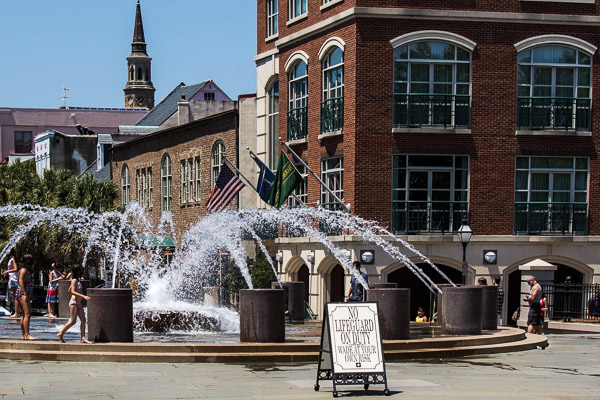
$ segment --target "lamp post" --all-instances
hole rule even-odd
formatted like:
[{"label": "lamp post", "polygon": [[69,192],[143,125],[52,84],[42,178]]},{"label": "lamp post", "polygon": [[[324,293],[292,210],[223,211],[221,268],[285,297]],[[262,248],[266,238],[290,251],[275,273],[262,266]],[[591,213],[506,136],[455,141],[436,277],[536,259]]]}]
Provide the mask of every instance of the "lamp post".
[{"label": "lamp post", "polygon": [[468,272],[468,265],[466,261],[466,249],[472,235],[472,231],[466,219],[464,219],[462,224],[459,228],[457,233],[463,248],[462,274],[462,284],[465,284],[466,280],[466,276]]}]

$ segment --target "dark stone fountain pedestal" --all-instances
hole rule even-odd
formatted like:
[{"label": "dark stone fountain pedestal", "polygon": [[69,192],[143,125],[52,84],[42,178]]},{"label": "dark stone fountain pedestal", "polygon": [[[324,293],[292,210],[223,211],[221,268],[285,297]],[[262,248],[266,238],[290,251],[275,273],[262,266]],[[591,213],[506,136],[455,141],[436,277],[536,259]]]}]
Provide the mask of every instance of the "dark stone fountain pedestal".
[{"label": "dark stone fountain pedestal", "polygon": [[393,288],[397,288],[397,283],[393,282],[390,282],[386,283],[368,283],[369,289],[380,289]]},{"label": "dark stone fountain pedestal", "polygon": [[498,295],[498,286],[481,286],[483,291],[482,298],[482,330],[497,330],[497,317]]},{"label": "dark stone fountain pedestal", "polygon": [[366,291],[366,300],[378,302],[380,328],[381,330],[382,339],[387,340],[392,340],[409,339],[410,333],[410,289],[398,288],[385,288],[381,289],[370,289]]},{"label": "dark stone fountain pedestal", "polygon": [[240,291],[239,302],[240,326],[240,342],[285,342],[285,291],[281,289],[245,289]]},{"label": "dark stone fountain pedestal", "polygon": [[442,288],[443,294],[442,310],[443,314],[442,323],[442,334],[447,335],[480,335],[482,331],[482,305],[483,291],[481,286],[469,286],[453,287],[450,286]]},{"label": "dark stone fountain pedestal", "polygon": [[[287,311],[288,309],[287,318],[288,322],[294,324],[304,324],[304,282],[298,281],[291,281],[289,282],[281,282],[282,287],[286,293],[285,295],[287,303]],[[272,282],[272,289],[279,289],[279,282]]]},{"label": "dark stone fountain pedestal", "polygon": [[131,289],[96,288],[98,289],[88,289],[88,295],[92,298],[88,303],[88,328],[89,332],[88,337],[90,341],[97,342],[133,342],[133,302]]}]

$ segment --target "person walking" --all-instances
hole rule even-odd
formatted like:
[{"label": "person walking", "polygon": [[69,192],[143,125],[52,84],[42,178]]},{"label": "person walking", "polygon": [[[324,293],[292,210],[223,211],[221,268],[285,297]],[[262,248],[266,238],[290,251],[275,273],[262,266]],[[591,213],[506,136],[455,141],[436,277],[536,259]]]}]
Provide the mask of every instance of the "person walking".
[{"label": "person walking", "polygon": [[83,294],[83,288],[81,281],[83,274],[83,268],[78,265],[74,265],[71,269],[72,277],[68,292],[71,296],[69,303],[70,316],[69,320],[57,335],[58,338],[61,343],[65,343],[64,335],[76,322],[78,316],[81,322],[80,333],[81,331],[81,343],[92,343],[85,338],[86,326],[86,318],[82,302],[83,299],[89,301],[90,297]]},{"label": "person walking", "polygon": [[18,286],[18,281],[17,276],[18,268],[15,259],[15,253],[14,249],[11,249],[7,266],[7,270],[3,272],[3,275],[8,275],[9,281],[7,287],[7,299],[8,297],[8,291],[10,291],[12,300],[14,304],[14,313],[8,318],[19,318],[20,305],[16,298],[16,294]]},{"label": "person walking", "polygon": [[529,310],[527,322],[528,328],[527,332],[532,333],[541,334],[541,304],[540,304],[542,293],[541,287],[534,276],[530,276],[527,282],[531,288],[529,296],[523,297],[523,300],[529,302]]},{"label": "person walking", "polygon": [[33,281],[32,277],[33,263],[33,256],[26,254],[21,261],[21,266],[18,271],[17,276],[19,288],[17,288],[16,297],[17,301],[20,302],[21,310],[21,317],[20,322],[23,340],[37,340],[30,334],[29,327],[30,329],[31,306],[33,295]]},{"label": "person walking", "polygon": [[48,318],[56,318],[57,316],[56,310],[59,300],[59,295],[58,288],[60,280],[65,279],[65,275],[61,272],[60,263],[56,262],[52,264],[52,270],[49,275],[49,286],[47,292],[46,300],[48,307]]},{"label": "person walking", "polygon": [[497,312],[498,316],[497,325],[500,326],[502,322],[502,312],[504,300],[504,290],[502,286],[500,286],[501,278],[498,276],[493,279],[493,281],[494,285],[498,287],[498,305]]},{"label": "person walking", "polygon": [[[358,280],[354,274],[353,274],[351,278],[350,284],[351,286],[347,296],[346,297],[346,301],[355,302],[362,302],[364,297],[364,288],[362,284]],[[361,271],[361,265],[359,261],[354,261],[353,265],[365,281],[368,284],[368,278],[367,274]]]}]

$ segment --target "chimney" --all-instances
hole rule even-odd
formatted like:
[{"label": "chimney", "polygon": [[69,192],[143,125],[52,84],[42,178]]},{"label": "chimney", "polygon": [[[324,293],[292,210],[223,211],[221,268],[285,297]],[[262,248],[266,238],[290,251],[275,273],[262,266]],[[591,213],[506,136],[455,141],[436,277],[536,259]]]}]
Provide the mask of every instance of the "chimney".
[{"label": "chimney", "polygon": [[182,93],[180,99],[178,103],[178,124],[181,125],[190,122],[190,116],[189,101],[186,100],[186,95]]}]

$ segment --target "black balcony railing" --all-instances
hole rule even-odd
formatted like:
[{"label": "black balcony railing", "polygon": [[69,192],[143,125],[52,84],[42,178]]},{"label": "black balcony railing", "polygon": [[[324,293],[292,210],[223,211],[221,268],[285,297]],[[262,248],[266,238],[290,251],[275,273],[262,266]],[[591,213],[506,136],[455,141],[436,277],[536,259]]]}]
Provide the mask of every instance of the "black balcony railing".
[{"label": "black balcony railing", "polygon": [[307,107],[300,107],[288,111],[287,116],[288,140],[294,140],[303,139],[307,137],[307,124],[308,120],[307,111]]},{"label": "black balcony railing", "polygon": [[552,320],[561,320],[577,322],[573,320],[581,320],[600,321],[600,284],[577,284],[564,283],[560,284],[554,284],[542,285],[542,295],[546,298],[548,307],[547,315],[547,319]]},{"label": "black balcony railing", "polygon": [[344,100],[342,96],[338,98],[332,98],[325,101],[321,102],[321,133],[341,130],[343,127],[344,112],[343,114]]},{"label": "black balcony railing", "polygon": [[392,232],[399,234],[446,233],[455,233],[461,225],[462,221],[468,217],[468,202],[412,201],[394,201],[392,205]]},{"label": "black balcony railing", "polygon": [[425,94],[394,94],[394,117],[393,119],[394,127],[432,127],[455,128],[470,128],[470,115],[471,111],[469,95]]},{"label": "black balcony railing", "polygon": [[576,131],[589,131],[591,126],[591,100],[583,98],[549,97],[518,97],[518,116],[517,121],[518,129],[535,130],[553,130]]},{"label": "black balcony railing", "polygon": [[537,202],[515,202],[515,234],[541,235],[587,235],[587,203]]}]

